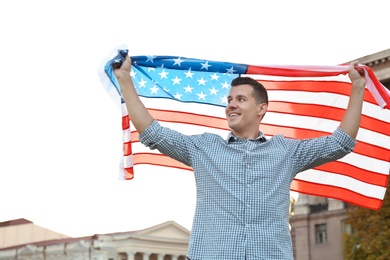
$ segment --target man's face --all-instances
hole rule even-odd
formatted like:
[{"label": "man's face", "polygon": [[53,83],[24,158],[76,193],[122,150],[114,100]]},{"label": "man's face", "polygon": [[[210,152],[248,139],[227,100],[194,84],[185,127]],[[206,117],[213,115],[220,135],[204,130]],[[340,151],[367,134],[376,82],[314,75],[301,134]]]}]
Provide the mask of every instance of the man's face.
[{"label": "man's face", "polygon": [[232,87],[229,94],[225,111],[229,127],[230,127],[235,135],[244,138],[248,138],[247,133],[252,133],[256,131],[258,132],[259,125],[263,114],[261,104],[256,104],[256,100],[253,94],[253,87],[247,84]]}]

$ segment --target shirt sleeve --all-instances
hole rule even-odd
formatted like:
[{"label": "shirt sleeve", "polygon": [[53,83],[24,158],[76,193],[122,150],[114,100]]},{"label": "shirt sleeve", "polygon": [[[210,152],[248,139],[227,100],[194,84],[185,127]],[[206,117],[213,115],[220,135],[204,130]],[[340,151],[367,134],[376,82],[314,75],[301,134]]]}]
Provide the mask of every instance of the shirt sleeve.
[{"label": "shirt sleeve", "polygon": [[357,142],[352,138],[339,127],[329,136],[324,136],[317,138],[301,140],[293,142],[292,148],[290,151],[290,155],[294,161],[295,169],[296,174],[302,171],[316,167],[325,163],[334,161],[339,159],[343,157],[352,152]]},{"label": "shirt sleeve", "polygon": [[158,149],[161,153],[181,162],[188,166],[192,166],[191,161],[192,154],[197,150],[194,148],[194,144],[191,137],[178,132],[169,128],[160,125],[157,120],[154,120],[151,125],[149,125],[139,137],[141,143],[153,150],[154,149]]}]

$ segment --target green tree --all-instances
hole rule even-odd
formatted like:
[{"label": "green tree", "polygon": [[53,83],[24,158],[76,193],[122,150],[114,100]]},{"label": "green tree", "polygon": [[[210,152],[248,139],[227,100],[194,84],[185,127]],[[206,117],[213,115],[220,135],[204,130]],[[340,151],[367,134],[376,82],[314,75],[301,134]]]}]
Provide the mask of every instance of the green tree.
[{"label": "green tree", "polygon": [[345,259],[350,260],[390,260],[390,189],[388,185],[382,207],[377,211],[351,205],[347,208],[348,216],[349,216],[347,222],[352,226],[352,234],[344,234],[344,251]]}]

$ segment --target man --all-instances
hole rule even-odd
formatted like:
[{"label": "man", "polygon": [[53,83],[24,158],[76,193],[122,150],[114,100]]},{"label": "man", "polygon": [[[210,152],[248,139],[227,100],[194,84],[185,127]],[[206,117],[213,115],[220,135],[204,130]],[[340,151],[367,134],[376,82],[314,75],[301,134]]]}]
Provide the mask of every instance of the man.
[{"label": "man", "polygon": [[332,135],[304,140],[294,140],[278,135],[267,140],[259,130],[261,121],[267,111],[268,103],[267,91],[259,82],[247,77],[237,78],[232,81],[225,112],[231,132],[226,140],[217,135],[209,133],[188,136],[160,125],[149,113],[139,99],[130,76],[131,60],[127,56],[120,68],[114,70],[122,91],[130,118],[140,134],[140,141],[151,149],[155,149],[193,168],[197,190],[197,201],[187,258],[192,260],[237,259],[268,259],[272,260],[283,259],[293,259],[291,240],[288,223],[290,195],[289,190],[291,182],[297,173],[343,157],[353,150],[360,122],[364,90],[366,83],[363,72],[358,71],[356,62],[352,63],[349,69],[349,76],[353,85],[347,110],[340,125]]}]

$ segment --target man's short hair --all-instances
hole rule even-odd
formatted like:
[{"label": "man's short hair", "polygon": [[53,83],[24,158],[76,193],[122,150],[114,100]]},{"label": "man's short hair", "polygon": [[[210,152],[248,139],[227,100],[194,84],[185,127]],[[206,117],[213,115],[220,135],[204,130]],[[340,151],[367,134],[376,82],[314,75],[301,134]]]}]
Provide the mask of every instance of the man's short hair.
[{"label": "man's short hair", "polygon": [[266,103],[268,106],[268,95],[267,91],[263,85],[259,82],[250,77],[238,77],[234,79],[233,79],[231,83],[232,87],[246,84],[251,85],[253,89],[253,93],[257,104]]}]

